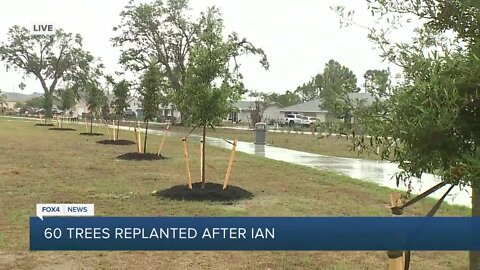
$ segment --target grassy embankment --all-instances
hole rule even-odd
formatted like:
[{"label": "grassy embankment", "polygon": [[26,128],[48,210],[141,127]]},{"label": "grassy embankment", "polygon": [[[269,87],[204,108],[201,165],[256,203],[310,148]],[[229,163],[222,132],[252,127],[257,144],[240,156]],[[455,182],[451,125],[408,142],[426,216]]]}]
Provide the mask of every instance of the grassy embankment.
[{"label": "grassy embankment", "polygon": [[[95,144],[100,138],[79,136],[85,127],[72,125],[79,132],[66,132],[50,131],[45,127],[34,127],[32,122],[8,122],[0,117],[0,269],[244,269],[387,269],[387,257],[385,252],[29,252],[29,217],[35,215],[35,203],[95,203],[96,215],[105,216],[389,216],[389,189],[372,184],[331,173],[238,153],[230,182],[253,193],[254,199],[230,204],[199,202],[181,202],[162,199],[151,195],[152,191],[165,189],[177,184],[186,183],[182,146],[179,137],[169,138],[165,146],[164,154],[169,158],[162,161],[118,161],[115,156],[135,150],[135,146],[108,146]],[[467,252],[413,252],[412,263],[416,269],[466,269],[468,261]],[[221,182],[227,165],[229,150],[207,147],[207,177],[210,181]],[[435,202],[429,199],[416,204],[406,211],[406,215],[424,215]],[[199,151],[198,142],[190,142],[193,177],[199,178]],[[462,216],[470,215],[468,208],[453,206],[443,206],[437,215]],[[156,151],[161,137],[151,136],[149,142],[151,152]],[[119,135],[125,139],[133,139],[133,132],[122,131]]]}]

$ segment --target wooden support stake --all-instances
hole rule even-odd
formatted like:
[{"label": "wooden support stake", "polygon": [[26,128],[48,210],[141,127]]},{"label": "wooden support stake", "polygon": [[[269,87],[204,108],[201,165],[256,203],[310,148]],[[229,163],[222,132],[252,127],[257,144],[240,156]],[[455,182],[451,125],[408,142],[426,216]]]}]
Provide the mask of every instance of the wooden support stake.
[{"label": "wooden support stake", "polygon": [[183,138],[182,140],[184,148],[184,154],[186,166],[186,169],[188,181],[188,185],[189,189],[192,189],[192,182],[190,170],[189,161],[188,148],[186,138]]},{"label": "wooden support stake", "polygon": [[87,134],[88,132],[88,122],[86,117],[85,119],[85,128]]},{"label": "wooden support stake", "polygon": [[169,130],[169,125],[167,125],[166,130],[162,139],[161,143],[159,147],[159,149],[157,153],[157,156],[160,156],[161,154],[162,149],[166,138]]},{"label": "wooden support stake", "polygon": [[[388,270],[404,270],[405,266],[405,253],[402,251],[388,251],[389,260],[388,258],[389,266]],[[397,192],[392,192],[391,194],[390,192],[390,197],[392,213],[395,216],[401,216],[403,211],[400,209],[403,205],[400,194]],[[393,242],[397,239],[392,239]]]},{"label": "wooden support stake", "polygon": [[105,121],[105,124],[107,132],[108,139],[111,140],[111,138],[109,130],[109,126],[107,121]]},{"label": "wooden support stake", "polygon": [[112,125],[113,129],[112,127],[113,133],[113,141],[116,141],[117,133],[117,131],[115,127],[115,122],[116,121],[112,120]]},{"label": "wooden support stake", "polygon": [[134,127],[134,131],[135,141],[137,149],[137,153],[139,153],[138,150],[139,152],[138,142],[137,129],[138,128]]},{"label": "wooden support stake", "polygon": [[138,149],[138,153],[141,154],[142,152],[141,134],[139,128],[137,131],[137,137],[138,147],[137,145]]},{"label": "wooden support stake", "polygon": [[200,179],[203,179],[203,154],[202,156],[203,151],[204,143],[202,138],[200,141]]},{"label": "wooden support stake", "polygon": [[223,187],[224,191],[227,187],[228,185],[228,182],[230,175],[234,160],[236,149],[237,143],[237,139],[235,139],[233,145],[231,155],[230,154],[230,159],[228,165],[227,170],[224,181]]}]

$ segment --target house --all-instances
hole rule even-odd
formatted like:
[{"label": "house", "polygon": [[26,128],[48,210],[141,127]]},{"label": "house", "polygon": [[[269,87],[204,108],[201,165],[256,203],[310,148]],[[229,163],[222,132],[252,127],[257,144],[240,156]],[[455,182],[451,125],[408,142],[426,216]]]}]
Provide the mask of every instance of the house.
[{"label": "house", "polygon": [[[301,114],[305,116],[316,117],[322,122],[337,122],[341,121],[336,114],[332,113],[325,109],[321,107],[320,99],[317,99],[310,101],[286,107],[280,109],[279,111],[284,117],[288,114]],[[368,93],[351,93],[347,96],[351,101],[357,103],[364,102],[365,105],[370,105],[374,102],[375,98]]]},{"label": "house", "polygon": [[[174,106],[171,104],[167,105],[160,105],[159,110],[159,115],[158,113],[159,118],[157,120],[161,122],[163,122],[167,120],[172,120],[172,118],[179,120],[181,116],[180,112],[176,109],[175,110]],[[138,96],[133,96],[135,97],[132,97],[127,101],[128,105],[128,109],[136,114],[138,120],[142,121],[143,119],[143,113],[141,101]]]},{"label": "house", "polygon": [[[225,120],[235,123],[249,123],[252,117],[252,113],[256,110],[257,101],[238,101],[233,106],[235,110],[231,112]],[[269,103],[265,108],[263,112],[262,122],[276,121],[282,118],[283,114],[279,110],[284,106],[278,103]]]},{"label": "house", "polygon": [[11,110],[15,109],[16,102],[17,103],[25,103],[25,102],[34,98],[40,97],[44,95],[43,93],[39,93],[35,92],[31,94],[26,94],[14,92],[5,92],[6,100],[6,108],[7,110]]},{"label": "house", "polygon": [[81,116],[89,113],[88,106],[85,100],[86,99],[81,99],[78,101],[76,101],[76,103],[74,107],[72,109],[73,115],[77,116]]}]

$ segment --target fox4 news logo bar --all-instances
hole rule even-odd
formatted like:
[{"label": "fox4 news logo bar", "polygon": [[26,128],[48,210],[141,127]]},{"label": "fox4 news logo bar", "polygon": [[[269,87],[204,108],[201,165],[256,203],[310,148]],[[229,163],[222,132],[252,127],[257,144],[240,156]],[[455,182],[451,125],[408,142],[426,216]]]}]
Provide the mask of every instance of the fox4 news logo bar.
[{"label": "fox4 news logo bar", "polygon": [[37,204],[36,209],[36,214],[39,218],[43,220],[43,217],[50,216],[60,217],[89,216],[94,216],[94,204]]}]

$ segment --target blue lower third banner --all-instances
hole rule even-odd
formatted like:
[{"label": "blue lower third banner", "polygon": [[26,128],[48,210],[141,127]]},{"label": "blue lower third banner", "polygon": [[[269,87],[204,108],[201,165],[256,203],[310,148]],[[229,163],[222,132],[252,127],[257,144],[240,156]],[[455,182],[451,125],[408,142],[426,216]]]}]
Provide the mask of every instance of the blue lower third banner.
[{"label": "blue lower third banner", "polygon": [[30,250],[37,250],[306,250],[480,250],[480,218],[458,217],[290,217],[47,217],[42,220],[37,217],[30,217]]}]

